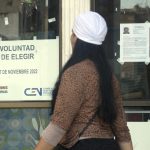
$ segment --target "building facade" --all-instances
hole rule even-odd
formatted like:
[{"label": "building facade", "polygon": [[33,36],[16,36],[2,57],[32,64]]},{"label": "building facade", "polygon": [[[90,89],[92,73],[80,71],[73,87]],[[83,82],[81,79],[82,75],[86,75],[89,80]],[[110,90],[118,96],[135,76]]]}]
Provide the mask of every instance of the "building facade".
[{"label": "building facade", "polygon": [[[148,0],[10,0],[0,0],[0,77],[0,129],[0,149],[5,150],[33,150],[39,138],[42,131],[48,124],[51,116],[49,115],[51,110],[51,92],[60,70],[71,55],[72,51],[70,43],[70,36],[72,31],[72,27],[75,16],[85,11],[90,10],[100,13],[106,20],[108,27],[108,33],[104,44],[107,55],[117,77],[120,82],[122,95],[124,100],[124,106],[127,118],[134,142],[136,150],[142,149],[149,150],[148,146],[150,146],[144,133],[145,132],[150,132],[149,124],[150,116],[150,68],[149,64],[150,60],[150,1]],[[146,142],[138,143],[140,138],[144,138]],[[136,147],[137,142],[139,146]]]}]

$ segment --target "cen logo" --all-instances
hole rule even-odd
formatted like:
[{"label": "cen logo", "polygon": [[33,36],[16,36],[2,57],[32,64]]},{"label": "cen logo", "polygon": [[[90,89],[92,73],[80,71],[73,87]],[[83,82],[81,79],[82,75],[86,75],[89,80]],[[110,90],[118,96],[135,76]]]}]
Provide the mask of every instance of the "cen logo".
[{"label": "cen logo", "polygon": [[27,96],[38,96],[36,95],[42,96],[42,88],[27,88],[24,90],[24,94]]}]

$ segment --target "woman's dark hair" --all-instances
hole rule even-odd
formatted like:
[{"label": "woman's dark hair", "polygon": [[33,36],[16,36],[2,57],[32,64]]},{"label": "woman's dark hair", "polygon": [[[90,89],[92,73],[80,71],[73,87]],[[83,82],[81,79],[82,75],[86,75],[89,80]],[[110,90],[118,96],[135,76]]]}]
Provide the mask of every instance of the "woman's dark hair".
[{"label": "woman's dark hair", "polygon": [[78,39],[77,39],[72,55],[65,65],[60,73],[57,81],[55,85],[54,89],[52,93],[52,112],[53,112],[55,105],[55,103],[61,78],[62,75],[65,70],[73,65],[78,63],[86,59],[88,59],[92,61],[95,65],[100,77],[100,85],[99,89],[102,96],[102,101],[100,105],[99,107],[98,105],[97,112],[98,116],[103,119],[106,123],[113,123],[116,118],[116,113],[115,108],[113,91],[112,84],[112,71],[107,60],[102,46],[100,45],[91,44]]}]

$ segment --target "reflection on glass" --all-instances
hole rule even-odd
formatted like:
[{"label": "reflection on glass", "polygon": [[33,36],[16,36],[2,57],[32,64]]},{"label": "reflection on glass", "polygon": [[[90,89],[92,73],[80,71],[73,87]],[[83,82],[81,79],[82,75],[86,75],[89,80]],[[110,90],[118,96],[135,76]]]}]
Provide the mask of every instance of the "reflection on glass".
[{"label": "reflection on glass", "polygon": [[108,26],[108,32],[105,43],[105,49],[109,59],[113,62],[112,65],[114,65],[114,69],[115,73],[120,81],[121,85],[121,89],[123,96],[124,100],[130,100],[135,99],[133,100],[149,99],[150,97],[149,92],[150,94],[150,65],[145,65],[144,63],[140,62],[127,62],[122,65],[117,62],[117,60],[120,56],[120,23],[143,23],[147,21],[149,21],[150,23],[150,1],[148,0],[110,0],[112,1],[104,0],[95,0],[95,3],[94,10],[102,15],[103,15],[107,22]]},{"label": "reflection on glass", "polygon": [[125,23],[144,23],[146,21],[150,21],[150,1],[148,0],[121,0],[121,15],[120,13],[121,24],[122,22]]},{"label": "reflection on glass", "polygon": [[121,66],[121,73],[120,77],[121,83],[121,87],[124,99],[137,99],[148,98],[149,96],[149,84],[147,78],[148,80],[147,73],[147,66],[143,63],[133,63],[129,62],[131,63],[125,63],[125,64]]},{"label": "reflection on glass", "polygon": [[3,40],[23,40],[42,39],[55,39],[59,32],[59,4],[59,0],[22,0],[4,1],[0,0],[0,5],[1,3],[0,10],[0,38]]},{"label": "reflection on glass", "polygon": [[[125,63],[125,64],[121,66],[121,72],[120,76],[122,91],[124,98],[129,100],[130,99],[142,99],[149,98],[150,89],[149,91],[150,82],[149,65],[147,66],[143,63],[135,63],[129,62],[131,63]],[[150,21],[150,1],[146,0],[142,1],[144,0],[121,0],[120,17],[120,22],[123,23],[143,23],[147,21]]]}]

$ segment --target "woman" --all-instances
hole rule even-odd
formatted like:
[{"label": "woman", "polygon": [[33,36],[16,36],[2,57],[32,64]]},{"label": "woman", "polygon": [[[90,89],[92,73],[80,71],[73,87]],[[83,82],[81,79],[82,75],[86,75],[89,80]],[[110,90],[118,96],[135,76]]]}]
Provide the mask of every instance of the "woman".
[{"label": "woman", "polygon": [[[74,24],[73,31],[71,38],[71,42],[73,50],[73,54],[64,67],[60,75],[53,92],[53,106],[54,110],[52,119],[49,125],[44,131],[40,140],[35,149],[36,150],[51,150],[59,143],[64,147],[73,150],[132,150],[131,137],[126,122],[122,104],[122,100],[120,90],[118,83],[109,66],[103,51],[102,44],[105,38],[107,31],[107,26],[105,21],[103,17],[96,13],[91,11],[89,11],[79,15],[76,19]],[[83,132],[79,137],[79,135],[83,130]]]}]

